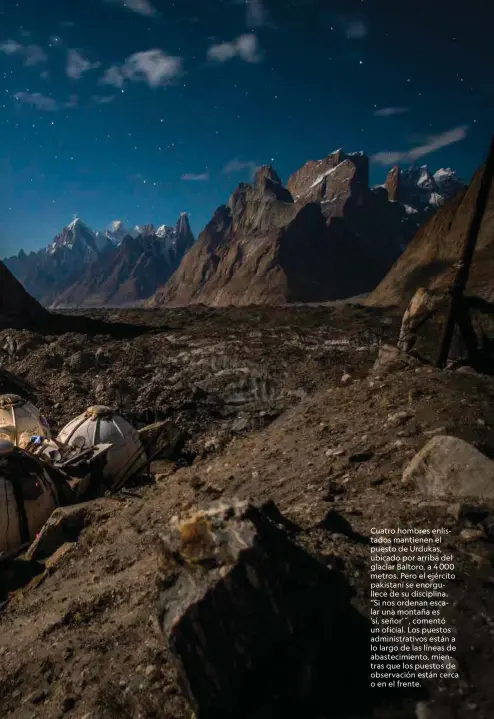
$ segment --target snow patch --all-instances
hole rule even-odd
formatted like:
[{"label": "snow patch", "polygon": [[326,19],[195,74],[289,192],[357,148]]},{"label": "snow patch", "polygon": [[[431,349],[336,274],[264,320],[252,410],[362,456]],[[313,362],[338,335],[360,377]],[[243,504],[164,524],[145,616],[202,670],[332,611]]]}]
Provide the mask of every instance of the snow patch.
[{"label": "snow patch", "polygon": [[429,204],[433,206],[434,207],[438,207],[442,206],[445,202],[445,197],[442,195],[436,192],[432,192],[429,198]]},{"label": "snow patch", "polygon": [[326,178],[332,174],[342,163],[339,163],[338,165],[322,174],[318,176],[314,183],[308,188],[307,192],[314,188],[315,187],[319,184]]}]

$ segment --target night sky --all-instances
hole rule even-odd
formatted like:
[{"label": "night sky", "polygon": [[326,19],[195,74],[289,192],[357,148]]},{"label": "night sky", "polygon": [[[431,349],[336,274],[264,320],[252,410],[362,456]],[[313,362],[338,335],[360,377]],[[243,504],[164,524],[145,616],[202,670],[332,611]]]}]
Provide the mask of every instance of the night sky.
[{"label": "night sky", "polygon": [[46,245],[76,213],[94,229],[103,229],[111,220],[122,219],[127,224],[174,224],[181,211],[189,211],[194,232],[200,231],[218,205],[225,203],[238,182],[249,180],[254,166],[271,162],[284,179],[308,159],[317,159],[340,147],[349,152],[364,149],[372,158],[371,182],[382,182],[391,163],[454,167],[465,182],[484,157],[494,125],[492,118],[494,106],[494,4],[489,0],[310,0],[73,0],[0,0],[0,257]]}]

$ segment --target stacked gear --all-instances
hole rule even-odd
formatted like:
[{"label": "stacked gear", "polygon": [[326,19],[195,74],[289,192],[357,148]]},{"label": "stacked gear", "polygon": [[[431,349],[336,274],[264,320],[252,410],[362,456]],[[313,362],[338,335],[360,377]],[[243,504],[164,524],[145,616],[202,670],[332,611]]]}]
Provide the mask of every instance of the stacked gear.
[{"label": "stacked gear", "polygon": [[138,431],[128,422],[110,408],[105,406],[96,405],[88,408],[85,412],[68,423],[61,431],[57,438],[57,442],[71,446],[81,450],[101,445],[112,444],[106,455],[106,462],[103,472],[104,480],[112,491],[118,491],[128,479],[143,470],[149,464],[146,452]]},{"label": "stacked gear", "polygon": [[32,403],[15,394],[5,394],[0,396],[0,439],[6,440],[19,447],[21,436],[26,435],[32,436],[36,435],[47,438],[51,438],[51,433],[46,419]]}]

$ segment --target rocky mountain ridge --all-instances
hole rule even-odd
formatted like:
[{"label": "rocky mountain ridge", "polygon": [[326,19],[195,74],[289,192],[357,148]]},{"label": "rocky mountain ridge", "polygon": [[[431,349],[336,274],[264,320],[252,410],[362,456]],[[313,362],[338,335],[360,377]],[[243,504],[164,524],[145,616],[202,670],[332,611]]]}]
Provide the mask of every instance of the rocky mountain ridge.
[{"label": "rocky mountain ridge", "polygon": [[93,232],[80,218],[76,218],[57,235],[47,248],[27,254],[22,249],[17,256],[4,259],[5,264],[30,293],[46,307],[97,306],[104,304],[136,304],[150,296],[164,282],[170,277],[185,253],[194,242],[187,215],[182,212],[175,227],[145,225],[128,232],[121,221],[112,222],[104,232]]},{"label": "rocky mountain ridge", "polygon": [[371,291],[382,279],[422,223],[462,187],[452,169],[440,169],[432,176],[426,166],[391,170],[384,185],[369,188],[369,160],[363,151],[348,153],[339,149],[320,160],[308,162],[289,177],[285,187],[273,167],[267,165],[258,169],[252,185],[241,183],[230,196],[227,204],[219,208],[201,235],[201,243],[196,248],[186,212],[181,214],[175,226],[138,225],[128,230],[121,220],[112,221],[103,231],[94,232],[76,216],[45,249],[4,259],[5,263],[30,294],[47,307],[127,306],[147,301],[149,305],[202,303],[214,305],[319,301],[339,299]]},{"label": "rocky mountain ridge", "polygon": [[340,149],[321,160],[309,162],[290,176],[285,187],[274,169],[269,164],[257,170],[252,185],[241,183],[229,198],[228,204],[219,207],[170,280],[147,302],[147,306],[178,306],[201,303],[214,306],[326,301],[339,299],[370,291],[391,266],[416,230],[419,222],[398,203],[389,201],[387,194],[382,188],[376,191],[369,188],[369,160],[363,152],[347,154]]}]

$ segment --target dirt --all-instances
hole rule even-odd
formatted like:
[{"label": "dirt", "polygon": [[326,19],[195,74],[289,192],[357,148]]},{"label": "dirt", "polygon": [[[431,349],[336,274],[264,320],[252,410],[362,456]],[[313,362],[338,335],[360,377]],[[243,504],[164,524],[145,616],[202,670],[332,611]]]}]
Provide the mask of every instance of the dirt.
[{"label": "dirt", "polygon": [[[154,483],[137,489],[134,496],[98,499],[91,506],[88,523],[77,541],[65,549],[44,575],[14,592],[0,615],[0,699],[1,717],[99,719],[118,717],[183,719],[192,715],[177,684],[172,664],[156,622],[156,535],[174,515],[221,498],[273,499],[285,516],[300,527],[296,540],[334,571],[342,571],[355,590],[355,604],[366,616],[369,612],[367,539],[372,527],[448,527],[453,531],[446,541],[455,557],[456,577],[449,586],[451,602],[445,617],[457,630],[459,680],[424,685],[425,699],[394,696],[391,704],[375,706],[369,717],[387,719],[488,719],[494,715],[494,689],[492,682],[494,623],[494,507],[475,503],[477,510],[461,511],[456,499],[432,500],[401,484],[402,471],[414,454],[436,433],[452,434],[472,443],[494,458],[494,381],[491,377],[435,368],[412,360],[371,372],[381,342],[397,340],[399,317],[360,306],[335,308],[294,308],[229,310],[137,311],[95,313],[99,320],[127,322],[138,327],[131,339],[110,334],[72,333],[48,335],[12,331],[0,334],[0,348],[7,334],[20,343],[18,354],[3,354],[5,366],[35,386],[39,406],[57,427],[92,402],[112,401],[133,418],[156,412],[171,415],[189,435],[185,462],[154,462]],[[228,383],[221,372],[230,366],[241,375]],[[120,396],[108,394],[113,383],[127,382]],[[338,717],[352,716],[352,687],[348,690],[348,712]],[[331,715],[331,680],[328,676],[328,719]],[[99,347],[106,364],[94,366]]]}]

